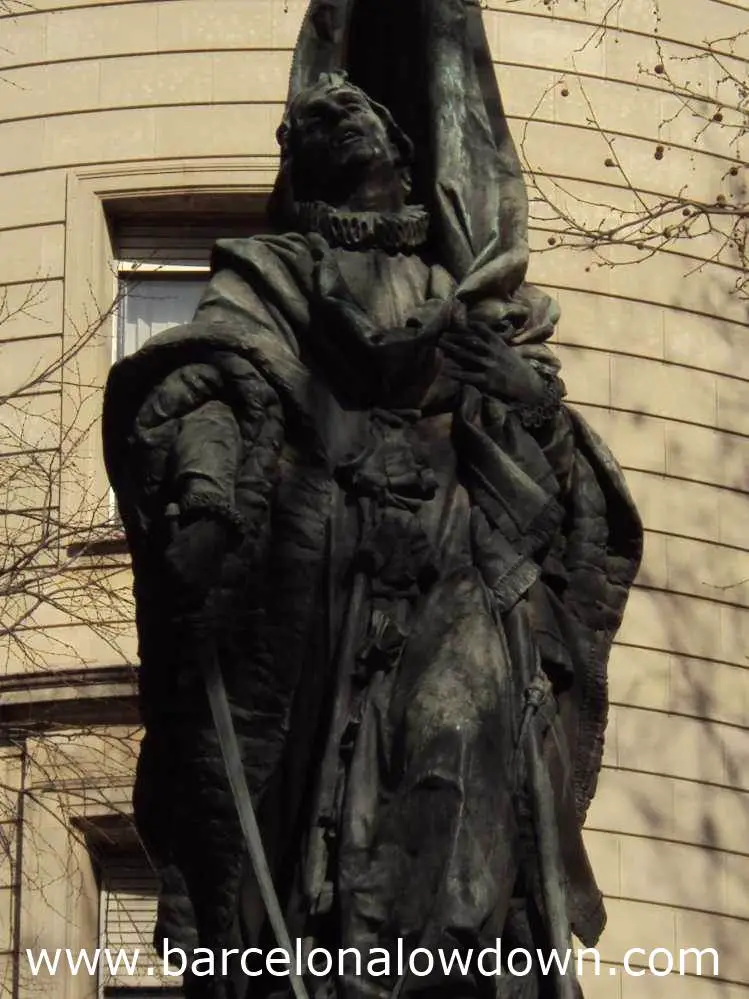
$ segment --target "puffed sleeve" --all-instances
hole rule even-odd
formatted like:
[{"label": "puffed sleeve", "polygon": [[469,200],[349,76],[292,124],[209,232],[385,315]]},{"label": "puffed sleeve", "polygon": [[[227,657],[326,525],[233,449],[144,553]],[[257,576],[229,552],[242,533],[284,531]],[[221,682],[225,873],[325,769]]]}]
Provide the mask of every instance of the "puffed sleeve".
[{"label": "puffed sleeve", "polygon": [[[231,527],[243,537],[262,530],[275,480],[285,429],[283,406],[274,387],[249,359],[233,349],[214,349],[209,330],[203,341],[198,341],[202,360],[192,360],[198,351],[187,338],[174,345],[167,340],[150,368],[159,373],[172,361],[172,370],[153,380],[136,409],[137,398],[130,402],[123,377],[116,383],[122,394],[108,399],[109,423],[119,422],[107,435],[108,463],[131,548],[148,561],[155,540],[174,519],[184,522],[209,517]],[[134,415],[131,422],[119,412],[129,404]],[[173,364],[184,357],[189,363]]]},{"label": "puffed sleeve", "polygon": [[236,528],[242,528],[242,518],[235,505],[235,485],[241,456],[242,444],[239,426],[231,408],[220,400],[211,400],[183,417],[173,450],[175,477],[175,496],[181,517],[208,515],[227,522]]}]

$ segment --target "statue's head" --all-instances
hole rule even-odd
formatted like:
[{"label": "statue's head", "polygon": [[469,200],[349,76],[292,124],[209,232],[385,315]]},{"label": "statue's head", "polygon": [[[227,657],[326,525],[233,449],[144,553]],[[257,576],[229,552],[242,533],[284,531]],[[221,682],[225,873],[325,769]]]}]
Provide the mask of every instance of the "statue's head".
[{"label": "statue's head", "polygon": [[277,134],[282,154],[282,166],[288,168],[295,202],[320,202],[338,206],[367,179],[371,186],[374,178],[397,189],[391,193],[403,204],[410,191],[410,166],[413,156],[413,144],[396,124],[388,110],[370,99],[361,89],[348,82],[344,73],[322,74],[317,84],[298,94],[291,102]]}]

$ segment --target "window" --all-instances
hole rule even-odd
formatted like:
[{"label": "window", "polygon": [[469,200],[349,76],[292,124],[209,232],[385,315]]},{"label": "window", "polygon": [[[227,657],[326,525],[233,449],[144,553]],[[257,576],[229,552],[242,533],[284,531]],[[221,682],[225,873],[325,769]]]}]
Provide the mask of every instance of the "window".
[{"label": "window", "polygon": [[264,231],[264,198],[240,194],[193,194],[121,199],[109,203],[108,218],[116,262],[119,304],[115,340],[115,357],[123,357],[140,348],[148,338],[168,328],[190,321],[208,281],[211,249],[217,238],[245,237]]},{"label": "window", "polygon": [[102,944],[113,956],[122,951],[130,958],[138,951],[140,975],[112,975],[107,969],[103,969],[102,982],[105,997],[111,996],[113,989],[133,987],[137,983],[143,984],[142,979],[152,967],[158,980],[161,961],[152,944],[153,929],[156,920],[158,893],[158,879],[150,868],[142,851],[137,848],[117,855],[110,853],[101,864],[101,887],[100,920]]},{"label": "window", "polygon": [[131,976],[121,963],[122,974],[112,974],[105,960],[100,964],[100,995],[105,999],[179,999],[182,995],[180,984],[182,978],[161,976],[162,961],[154,947],[152,940],[157,911],[159,880],[140,844],[131,819],[121,815],[87,819],[84,826],[87,843],[99,873],[100,897],[99,946],[115,960],[120,950],[131,960],[138,951],[137,973]]}]

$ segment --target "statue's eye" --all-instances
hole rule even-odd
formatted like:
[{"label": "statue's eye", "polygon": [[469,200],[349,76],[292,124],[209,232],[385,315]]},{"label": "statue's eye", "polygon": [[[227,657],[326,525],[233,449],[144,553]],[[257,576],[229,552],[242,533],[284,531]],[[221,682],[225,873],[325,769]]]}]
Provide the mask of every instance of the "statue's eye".
[{"label": "statue's eye", "polygon": [[335,118],[335,113],[328,104],[314,103],[307,108],[304,114],[303,121],[304,125],[319,125],[324,122]]}]

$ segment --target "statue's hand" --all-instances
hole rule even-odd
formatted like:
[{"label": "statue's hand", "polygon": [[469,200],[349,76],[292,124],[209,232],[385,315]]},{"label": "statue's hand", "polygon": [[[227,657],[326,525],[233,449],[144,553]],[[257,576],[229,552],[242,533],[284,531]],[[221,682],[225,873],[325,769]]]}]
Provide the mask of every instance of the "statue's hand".
[{"label": "statue's hand", "polygon": [[413,311],[406,323],[407,328],[419,329],[427,338],[438,337],[444,334],[456,325],[456,308],[462,316],[465,311],[462,304],[453,299],[446,300],[438,299],[429,299]]},{"label": "statue's hand", "polygon": [[483,323],[466,319],[444,334],[439,345],[445,359],[444,373],[461,383],[475,386],[481,392],[496,396],[504,400],[532,404],[544,396],[545,388],[544,380],[516,349],[510,346],[503,335],[503,331]]},{"label": "statue's hand", "polygon": [[202,604],[219,578],[229,539],[229,525],[217,518],[209,516],[199,516],[182,523],[176,522],[170,542],[164,552],[166,582],[171,588],[171,596],[177,605],[194,607]]}]

